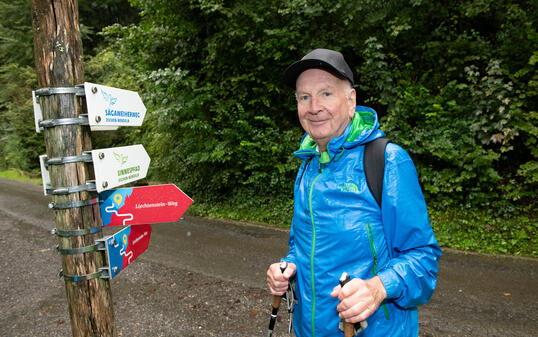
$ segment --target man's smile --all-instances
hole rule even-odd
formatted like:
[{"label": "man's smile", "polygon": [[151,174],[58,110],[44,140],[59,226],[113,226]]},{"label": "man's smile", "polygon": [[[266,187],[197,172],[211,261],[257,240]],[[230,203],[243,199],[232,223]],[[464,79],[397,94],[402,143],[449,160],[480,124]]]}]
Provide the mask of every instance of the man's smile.
[{"label": "man's smile", "polygon": [[328,121],[326,120],[309,120],[310,123],[316,125],[320,125]]}]

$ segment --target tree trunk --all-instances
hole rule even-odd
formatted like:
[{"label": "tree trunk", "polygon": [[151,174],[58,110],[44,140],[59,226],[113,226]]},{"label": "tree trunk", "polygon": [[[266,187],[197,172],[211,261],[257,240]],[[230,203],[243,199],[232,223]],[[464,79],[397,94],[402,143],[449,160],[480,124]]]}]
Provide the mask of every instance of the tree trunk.
[{"label": "tree trunk", "polygon": [[[35,61],[39,88],[52,87],[71,87],[84,81],[82,57],[82,44],[80,36],[77,0],[32,0],[32,15]],[[89,280],[76,282],[66,279],[65,283],[73,336],[116,336],[114,329],[114,314],[109,279],[94,278]],[[81,155],[85,151],[90,151],[92,147],[89,127],[78,125],[63,125],[47,128],[43,132],[46,145],[47,158],[52,158]],[[48,96],[40,96],[39,100],[44,120],[64,118],[72,118],[84,113],[85,106],[84,97],[77,97],[73,94],[56,94]],[[58,230],[74,230],[101,227],[98,203],[94,205],[54,210],[56,225]],[[49,165],[49,169],[52,188],[84,185],[86,181],[93,179],[93,165],[82,162],[57,165]],[[85,275],[95,273],[107,263],[103,251],[96,251],[78,254],[62,255],[62,266],[65,275]],[[64,249],[77,248],[94,245],[95,239],[103,237],[100,229],[96,234],[62,237],[58,236],[59,248]],[[53,195],[53,203],[63,203],[97,198],[96,193],[83,191],[64,195]]]}]

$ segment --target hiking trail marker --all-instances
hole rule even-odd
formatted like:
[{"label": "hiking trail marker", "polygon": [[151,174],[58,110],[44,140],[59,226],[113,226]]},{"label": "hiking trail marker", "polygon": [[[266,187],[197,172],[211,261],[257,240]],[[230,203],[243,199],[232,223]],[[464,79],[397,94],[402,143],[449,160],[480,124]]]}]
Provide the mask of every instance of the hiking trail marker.
[{"label": "hiking trail marker", "polygon": [[89,124],[92,131],[97,131],[114,130],[121,126],[141,126],[146,113],[146,108],[142,100],[137,92],[128,90],[111,87],[85,82],[84,85],[84,90],[86,98]]},{"label": "hiking trail marker", "polygon": [[96,188],[98,193],[103,191],[109,189],[141,179],[145,178],[150,164],[150,158],[142,145],[134,145],[129,146],[91,150],[96,180]]},{"label": "hiking trail marker", "polygon": [[104,242],[105,249],[108,262],[108,266],[102,269],[107,269],[109,278],[113,278],[118,274],[128,265],[132,262],[148,248],[152,229],[151,225],[143,225],[129,226],[114,234],[99,240],[95,242]]},{"label": "hiking trail marker", "polygon": [[111,226],[132,225],[167,222],[173,222],[179,220],[186,210],[192,204],[193,200],[189,197],[174,184],[159,185],[125,188],[105,191],[99,194],[100,210],[103,226]]},{"label": "hiking trail marker", "polygon": [[[119,126],[141,126],[143,122],[146,112],[146,108],[138,92],[106,86],[87,82],[84,83],[73,87],[64,87],[44,88],[32,91],[32,95],[36,132],[40,133],[44,127],[50,127],[59,125],[74,124],[89,125],[92,131],[110,131],[118,129]],[[76,121],[43,120],[43,114],[38,98],[40,96],[49,96],[55,94],[74,94],[78,96],[85,96],[88,115],[82,114],[76,118],[72,119]]]},{"label": "hiking trail marker", "polygon": [[[95,276],[100,272],[84,275],[62,275],[74,282],[96,277],[113,278],[148,248],[152,229],[150,223],[173,222],[178,220],[194,201],[173,184],[113,189],[146,177],[151,159],[142,145],[125,146],[84,151],[80,155],[49,158],[45,155],[40,156],[44,195],[68,194],[86,191],[99,194],[100,210],[103,226],[127,226],[115,234],[96,240],[97,249],[106,251],[107,267],[99,268],[102,275]],[[70,87],[56,87],[42,88],[32,92],[36,133],[48,128],[66,125],[76,125],[89,126],[92,131],[116,130],[120,126],[141,126],[146,113],[146,108],[137,92],[86,82]],[[71,117],[43,120],[43,113],[40,101],[50,95],[66,95],[85,96],[88,114],[81,114],[75,117]],[[76,186],[52,186],[48,166],[53,165],[62,165],[77,162],[93,162],[95,179]],[[92,199],[63,203],[52,203],[48,206],[55,209],[65,209],[90,205],[96,203],[97,197]],[[60,230],[55,229],[53,233],[60,236],[77,236],[87,234],[88,230]]]}]

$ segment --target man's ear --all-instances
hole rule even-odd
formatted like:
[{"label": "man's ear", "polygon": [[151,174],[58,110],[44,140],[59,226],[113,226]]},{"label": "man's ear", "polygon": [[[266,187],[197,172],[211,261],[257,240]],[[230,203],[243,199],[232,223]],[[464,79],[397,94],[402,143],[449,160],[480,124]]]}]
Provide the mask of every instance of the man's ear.
[{"label": "man's ear", "polygon": [[356,92],[354,88],[352,88],[349,90],[348,101],[349,109],[349,113],[351,118],[353,117],[355,113],[356,103]]}]

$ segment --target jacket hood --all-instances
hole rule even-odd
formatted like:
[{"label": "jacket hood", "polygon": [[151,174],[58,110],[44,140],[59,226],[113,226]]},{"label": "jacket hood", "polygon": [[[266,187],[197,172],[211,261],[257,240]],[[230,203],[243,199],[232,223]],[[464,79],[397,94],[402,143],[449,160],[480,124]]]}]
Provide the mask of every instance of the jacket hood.
[{"label": "jacket hood", "polygon": [[379,124],[376,111],[368,107],[362,106],[356,106],[355,114],[351,122],[346,128],[342,135],[334,138],[327,144],[327,152],[319,152],[315,142],[306,132],[301,142],[299,150],[293,154],[298,158],[304,160],[316,156],[320,156],[320,162],[325,163],[330,162],[337,154],[341,153],[343,149],[350,149],[367,143],[377,138],[383,137],[384,133],[379,128]]}]

